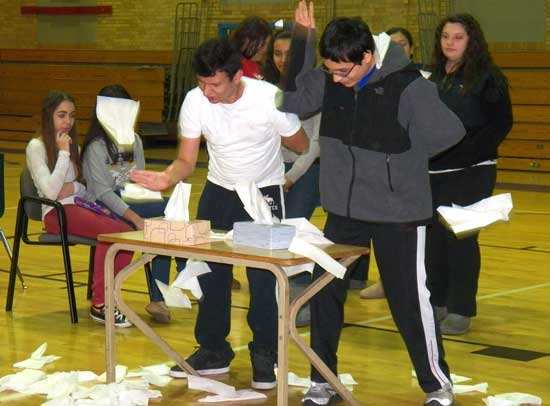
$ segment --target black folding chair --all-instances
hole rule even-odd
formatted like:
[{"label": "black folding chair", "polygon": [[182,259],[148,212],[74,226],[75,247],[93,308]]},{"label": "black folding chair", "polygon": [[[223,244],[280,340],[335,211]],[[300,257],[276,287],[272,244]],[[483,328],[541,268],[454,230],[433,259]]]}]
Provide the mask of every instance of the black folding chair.
[{"label": "black folding chair", "polygon": [[[5,211],[5,198],[4,175],[4,154],[0,152],[0,206],[0,218],[2,217]],[[3,230],[0,225],[0,238],[10,260],[11,262],[12,256],[12,252],[9,243]],[[24,290],[28,287],[24,284],[24,279],[18,267],[17,270],[17,275]]]},{"label": "black folding chair", "polygon": [[[24,168],[20,176],[20,190],[21,196],[19,202],[14,236],[13,255],[10,271],[5,311],[12,311],[15,286],[15,278],[18,267],[20,240],[30,245],[56,245],[62,248],[69,305],[71,319],[71,323],[78,323],[78,318],[76,304],[72,271],[69,248],[70,245],[86,245],[90,247],[87,298],[91,298],[91,290],[96,240],[68,234],[65,211],[62,204],[56,201],[39,197],[35,186],[28,168]],[[60,234],[54,234],[43,231],[37,238],[31,239],[28,232],[29,219],[42,222],[41,213],[41,204],[53,207],[57,212]]]}]

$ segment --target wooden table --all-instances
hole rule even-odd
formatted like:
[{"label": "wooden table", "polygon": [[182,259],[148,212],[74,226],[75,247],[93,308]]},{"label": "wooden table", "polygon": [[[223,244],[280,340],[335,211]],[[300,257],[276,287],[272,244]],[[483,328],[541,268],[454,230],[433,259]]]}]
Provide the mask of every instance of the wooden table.
[{"label": "wooden table", "polygon": [[[289,284],[287,276],[282,267],[303,264],[311,261],[307,258],[293,254],[286,250],[268,250],[236,245],[229,241],[215,240],[207,244],[191,246],[180,246],[144,241],[142,230],[123,233],[98,235],[98,241],[112,243],[106,254],[105,266],[106,336],[106,360],[107,382],[115,382],[116,351],[114,317],[113,309],[117,306],[135,326],[147,336],[184,370],[191,374],[198,375],[196,371],[142,319],[126,305],[121,295],[121,286],[129,276],[158,255],[185,258],[265,269],[273,273],[278,283],[278,369],[277,406],[288,406],[288,338],[290,337],[313,365],[339,394],[352,406],[360,406],[352,395],[299,335],[295,325],[297,313],[304,304],[335,277],[327,272],[318,279],[289,305]],[[361,255],[368,253],[367,248],[336,244],[323,247],[325,252],[342,263],[346,267]],[[141,256],[126,267],[114,278],[114,256],[121,250],[140,252]]]}]

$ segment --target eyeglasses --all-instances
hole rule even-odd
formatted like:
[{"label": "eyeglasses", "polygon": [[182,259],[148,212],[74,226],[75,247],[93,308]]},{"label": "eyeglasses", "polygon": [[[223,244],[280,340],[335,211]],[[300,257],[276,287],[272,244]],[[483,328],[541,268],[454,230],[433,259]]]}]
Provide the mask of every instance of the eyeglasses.
[{"label": "eyeglasses", "polygon": [[353,70],[358,64],[354,63],[350,69],[346,72],[344,73],[340,71],[332,71],[328,69],[325,65],[321,65],[320,69],[324,72],[332,76],[336,76],[340,78],[344,78],[348,77]]}]

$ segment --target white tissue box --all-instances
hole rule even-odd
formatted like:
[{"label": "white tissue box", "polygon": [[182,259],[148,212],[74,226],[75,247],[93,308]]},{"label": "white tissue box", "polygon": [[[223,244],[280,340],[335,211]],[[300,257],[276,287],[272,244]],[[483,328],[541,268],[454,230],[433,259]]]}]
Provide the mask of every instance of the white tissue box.
[{"label": "white tissue box", "polygon": [[296,234],[296,229],[293,225],[275,224],[271,225],[267,224],[261,224],[250,222],[235,222],[233,226],[233,242],[237,244],[266,249],[287,249]]},{"label": "white tissue box", "polygon": [[204,220],[192,220],[188,222],[178,221],[170,221],[162,219],[144,219],[144,240],[146,241],[176,245],[196,245],[210,242],[210,229],[211,231],[210,221]]}]

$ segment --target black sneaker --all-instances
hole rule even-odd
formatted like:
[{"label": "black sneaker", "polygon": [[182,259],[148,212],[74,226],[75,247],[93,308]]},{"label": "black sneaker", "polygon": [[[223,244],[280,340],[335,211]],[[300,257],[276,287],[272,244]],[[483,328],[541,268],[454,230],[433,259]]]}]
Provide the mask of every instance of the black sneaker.
[{"label": "black sneaker", "polygon": [[[229,372],[231,359],[232,360],[236,354],[229,348],[228,350],[221,352],[215,352],[202,348],[197,349],[190,357],[186,359],[186,362],[201,375],[214,375]],[[177,365],[176,365],[170,369],[169,376],[176,378],[187,378],[187,373]]]},{"label": "black sneaker", "polygon": [[[95,321],[102,324],[105,324],[105,304],[100,307],[96,307],[92,305],[90,309],[90,317]],[[120,312],[118,308],[115,308],[114,315],[115,323],[115,327],[124,328],[131,327],[132,323],[128,321],[125,315]]]},{"label": "black sneaker", "polygon": [[254,348],[250,342],[249,347],[253,372],[253,376],[251,384],[253,389],[264,390],[273,389],[277,384],[274,368],[277,360],[277,352],[262,349]]}]

